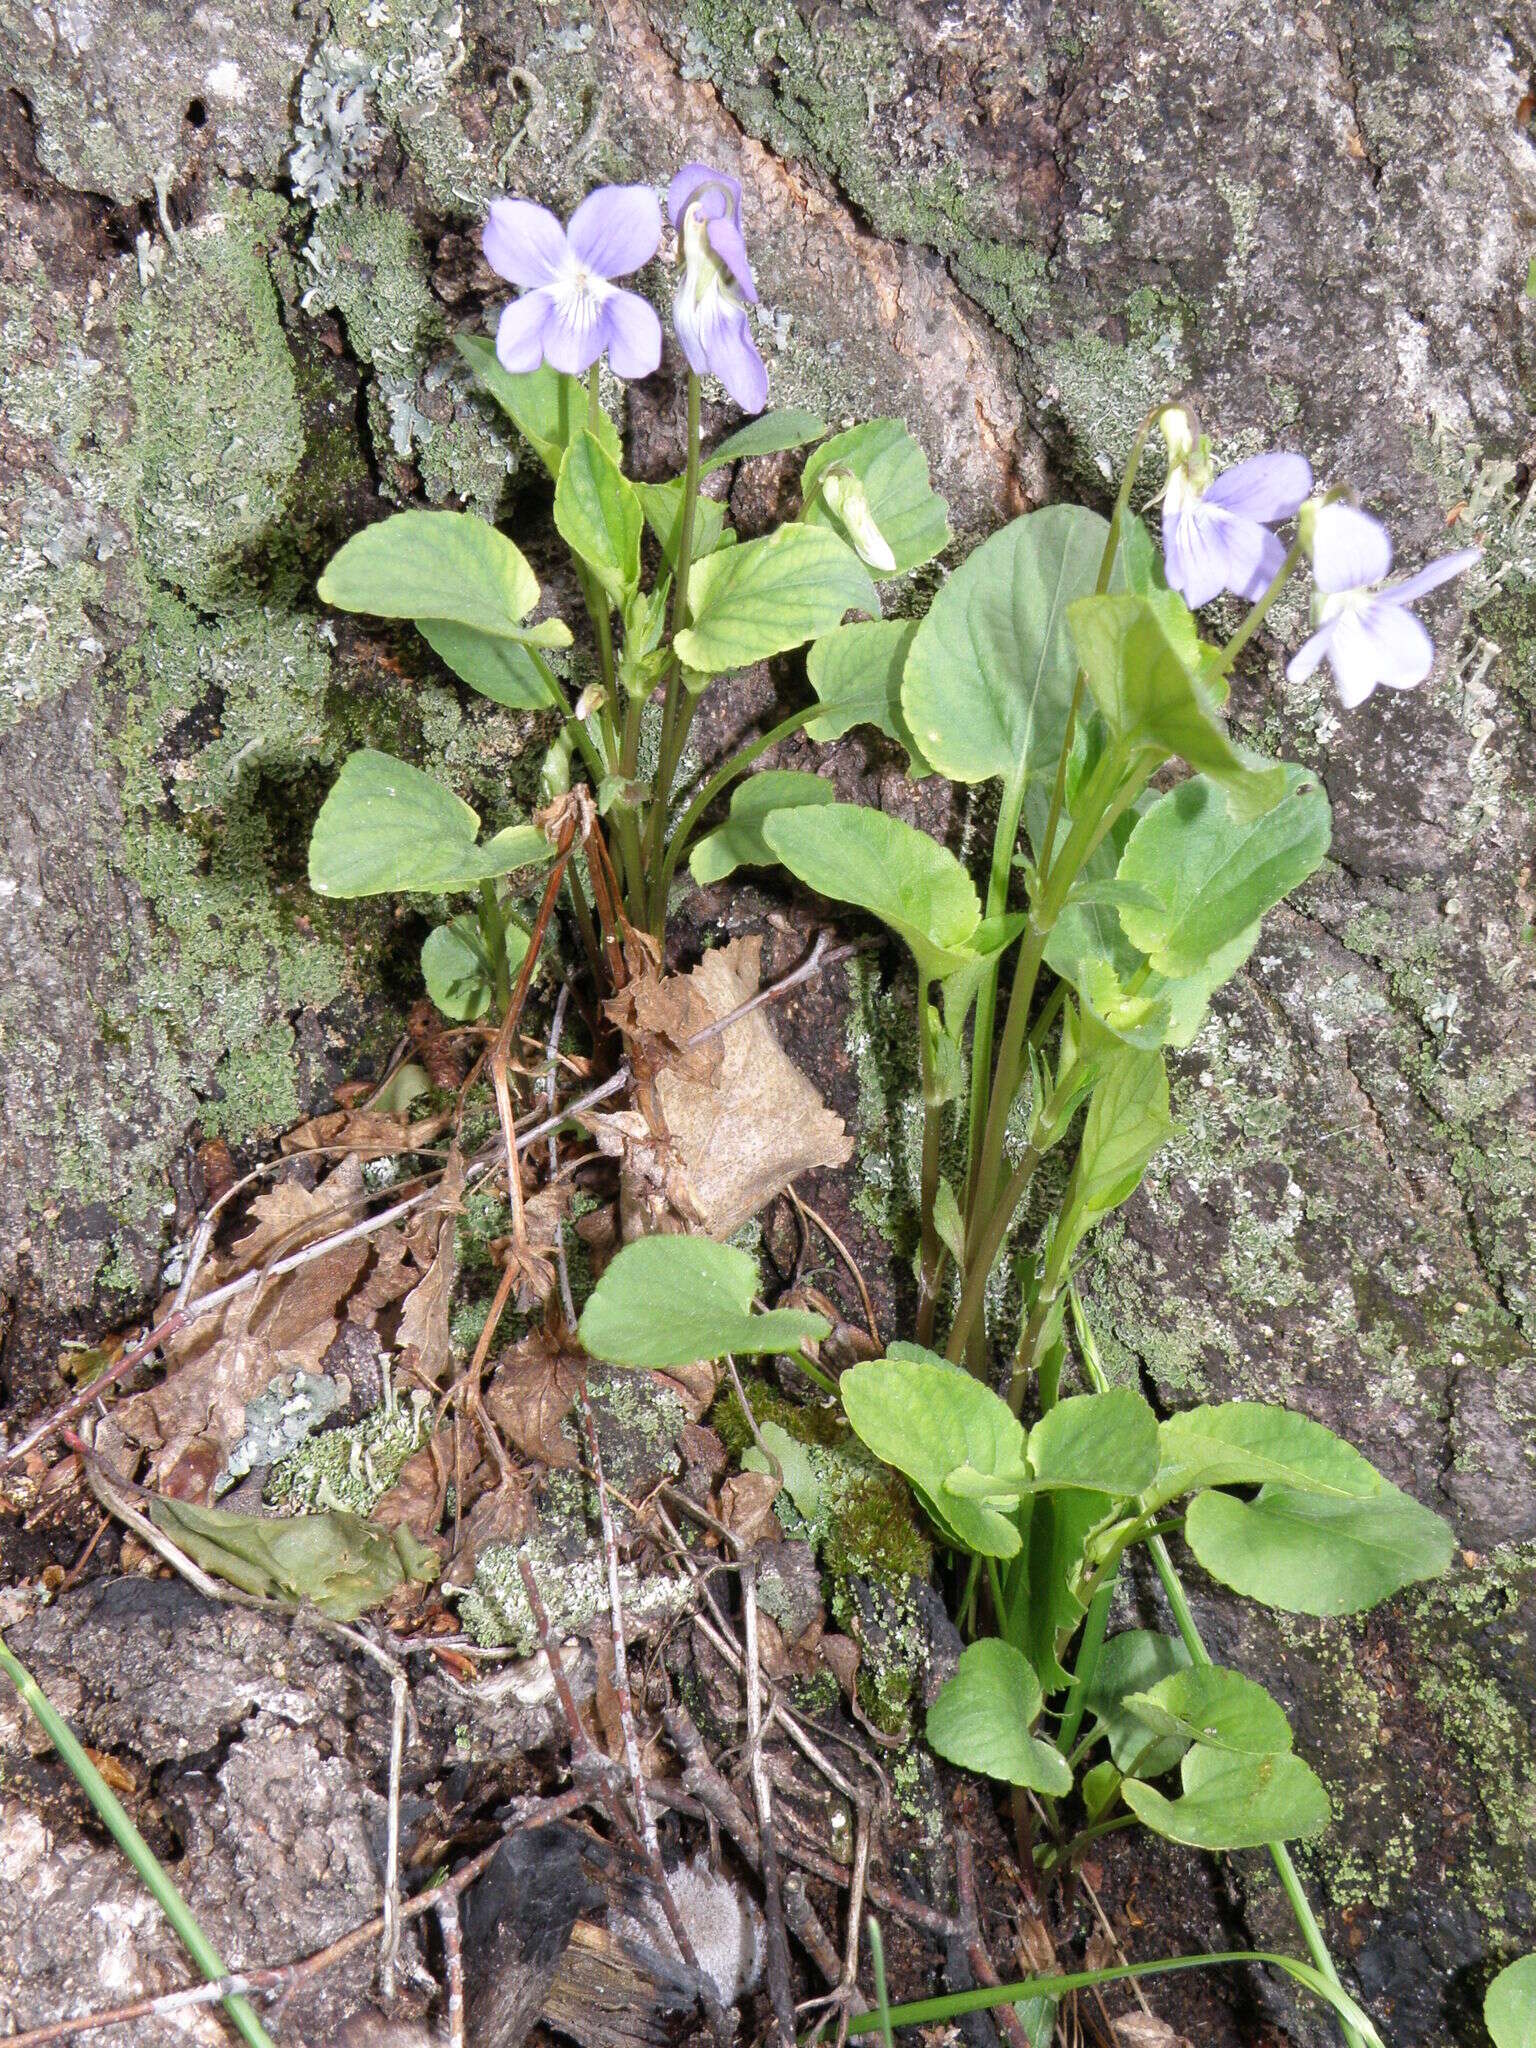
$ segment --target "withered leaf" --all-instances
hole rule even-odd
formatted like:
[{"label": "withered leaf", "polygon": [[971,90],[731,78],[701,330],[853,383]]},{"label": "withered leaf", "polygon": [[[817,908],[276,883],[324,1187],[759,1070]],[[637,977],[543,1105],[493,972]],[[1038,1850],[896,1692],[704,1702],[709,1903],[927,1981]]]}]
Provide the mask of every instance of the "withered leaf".
[{"label": "withered leaf", "polygon": [[524,1489],[508,1480],[483,1492],[461,1524],[459,1541],[444,1581],[446,1590],[465,1590],[473,1580],[477,1561],[488,1548],[500,1544],[517,1544],[526,1532],[529,1521],[529,1503]]},{"label": "withered leaf", "polygon": [[743,1547],[750,1548],[763,1540],[777,1538],[780,1528],[773,1513],[773,1505],[781,1489],[781,1482],[769,1473],[743,1472],[727,1480],[721,1490],[721,1519]]},{"label": "withered leaf", "polygon": [[570,1354],[541,1331],[535,1329],[504,1354],[482,1398],[485,1409],[505,1440],[522,1455],[551,1467],[572,1468],[581,1462],[575,1443],[560,1427],[584,1378],[585,1361]]},{"label": "withered leaf", "polygon": [[[463,1162],[456,1148],[452,1152],[434,1201],[429,1207],[435,1238],[425,1274],[406,1299],[396,1339],[403,1367],[420,1382],[430,1386],[438,1384],[452,1364],[450,1321],[453,1289],[457,1271],[456,1220],[464,1183]],[[422,1246],[421,1225],[408,1234],[419,1259]]]},{"label": "withered leaf", "polygon": [[286,1154],[321,1148],[344,1148],[365,1162],[417,1150],[432,1143],[447,1127],[452,1114],[448,1109],[414,1123],[406,1117],[363,1108],[344,1108],[313,1117],[283,1135],[279,1148]]}]

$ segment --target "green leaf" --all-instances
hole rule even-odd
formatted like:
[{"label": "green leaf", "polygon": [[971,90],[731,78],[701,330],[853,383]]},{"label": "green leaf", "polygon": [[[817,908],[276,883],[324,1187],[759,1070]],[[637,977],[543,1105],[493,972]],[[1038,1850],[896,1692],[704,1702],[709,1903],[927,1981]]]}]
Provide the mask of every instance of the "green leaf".
[{"label": "green leaf", "polygon": [[907,751],[909,776],[917,780],[931,772],[911,733],[901,703],[902,673],[917,627],[914,622],[881,620],[841,625],[815,641],[807,654],[807,674],[813,690],[827,709],[804,728],[811,739],[824,743],[840,737],[859,724],[871,724]]},{"label": "green leaf", "polygon": [[[941,1242],[951,1255],[958,1269],[963,1271],[965,1231],[957,1197],[949,1180],[941,1175],[933,1204],[934,1226]],[[958,1092],[957,1088],[947,1099],[955,1099]]]},{"label": "green leaf", "polygon": [[479,882],[552,859],[553,848],[533,825],[506,828],[481,845],[477,841],[480,820],[472,808],[448,789],[413,766],[374,750],[363,750],[349,756],[316,818],[309,849],[309,879],[317,893],[339,899],[402,891],[444,892],[475,887]]},{"label": "green leaf", "polygon": [[[927,457],[900,420],[878,419],[861,424],[826,441],[807,461],[802,476],[803,520],[842,532],[863,558],[873,564],[879,557],[867,549],[866,518],[889,550],[890,564],[879,567],[882,574],[904,573],[932,559],[949,543],[946,502],[931,490]],[[831,484],[841,474],[858,486],[841,508]]]},{"label": "green leaf", "polygon": [[1114,1762],[1123,1773],[1135,1770],[1145,1777],[1155,1777],[1175,1767],[1188,1745],[1182,1736],[1150,1745],[1147,1725],[1125,1704],[1130,1695],[1152,1689],[1170,1675],[1191,1665],[1188,1651],[1178,1638],[1146,1630],[1125,1630],[1110,1638],[1102,1649],[1098,1666],[1087,1692],[1087,1705],[1107,1737]]},{"label": "green leaf", "polygon": [[[573,435],[588,425],[589,397],[585,382],[544,366],[530,373],[512,374],[501,368],[491,337],[462,334],[455,337],[455,345],[479,381],[511,419],[553,477],[558,477],[562,456]],[[605,411],[599,414],[598,437],[609,454],[617,459],[621,451],[617,431]]]},{"label": "green leaf", "polygon": [[[770,1418],[758,1425],[761,1438],[778,1465],[784,1488],[796,1510],[807,1523],[814,1522],[820,1510],[822,1497],[821,1486],[807,1447]],[[741,1463],[745,1470],[766,1471],[771,1469],[767,1459],[754,1443],[742,1452]]]},{"label": "green leaf", "polygon": [[445,621],[497,637],[527,638],[522,622],[538,601],[539,585],[521,552],[493,526],[471,513],[415,510],[396,513],[361,530],[336,553],[319,580],[318,593],[323,602],[344,610],[392,618]]},{"label": "green leaf", "polygon": [[762,836],[763,821],[780,809],[831,804],[836,792],[825,778],[805,771],[759,770],[740,781],[733,792],[727,821],[699,838],[689,855],[689,866],[694,879],[702,888],[724,879],[739,867],[772,865],[777,858]]},{"label": "green leaf", "polygon": [[1172,1130],[1166,1069],[1161,1053],[1126,1049],[1110,1060],[1092,1094],[1084,1124],[1078,1164],[1078,1198],[1087,1216],[1100,1217],[1125,1201],[1138,1185],[1145,1167]]},{"label": "green leaf", "polygon": [[1180,1765],[1183,1795],[1171,1801],[1139,1779],[1127,1778],[1120,1789],[1127,1804],[1150,1829],[1168,1839],[1204,1850],[1229,1850],[1260,1847],[1270,1842],[1312,1836],[1327,1826],[1332,1815],[1327,1793],[1311,1768],[1290,1752],[1258,1756],[1234,1754],[1198,1745],[1188,1751]]},{"label": "green leaf", "polygon": [[731,463],[771,454],[790,451],[822,439],[828,431],[824,422],[814,414],[801,409],[785,408],[761,414],[734,432],[701,460],[699,472],[703,475]]},{"label": "green leaf", "polygon": [[[1536,1954],[1521,1958],[1498,1973],[1488,1988],[1484,2003],[1484,2017],[1494,2048],[1531,2048],[1536,2039]],[[1536,259],[1533,259],[1532,274],[1528,286],[1529,295],[1536,298]]]},{"label": "green leaf", "polygon": [[1088,1011],[1120,1040],[1140,1050],[1189,1046],[1205,1020],[1213,992],[1238,972],[1258,941],[1261,926],[1254,924],[1207,960],[1199,972],[1175,980],[1156,973],[1125,936],[1118,911],[1111,902],[1071,902],[1057,921],[1046,947],[1046,964],[1075,988]]},{"label": "green leaf", "polygon": [[929,1711],[926,1726],[927,1740],[935,1752],[960,1767],[1049,1796],[1063,1797],[1073,1788],[1072,1770],[1057,1749],[1031,1732],[1043,1706],[1040,1681],[1019,1650],[995,1637],[972,1643],[962,1654],[958,1666]]},{"label": "green leaf", "polygon": [[1278,1406],[1249,1401],[1199,1406],[1173,1415],[1160,1425],[1160,1465],[1146,1504],[1156,1508],[1184,1493],[1207,1487],[1275,1485],[1341,1499],[1370,1500],[1387,1484],[1359,1452],[1317,1422]]},{"label": "green leaf", "polygon": [[332,1620],[347,1622],[383,1603],[406,1581],[425,1583],[435,1579],[440,1565],[436,1555],[402,1526],[391,1533],[377,1528],[360,1516],[342,1511],[294,1516],[249,1516],[198,1506],[168,1497],[151,1496],[146,1504],[152,1520],[203,1569],[256,1596],[293,1604],[310,1601]]},{"label": "green leaf", "polygon": [[1221,785],[1235,816],[1252,820],[1277,803],[1286,788],[1285,770],[1276,764],[1255,762],[1240,752],[1217,719],[1213,705],[1169,637],[1158,607],[1148,598],[1123,593],[1080,598],[1068,608],[1069,626],[1095,702],[1116,737],[1132,750],[1150,746],[1162,755],[1177,755]]},{"label": "green leaf", "polygon": [[1177,1671],[1148,1690],[1126,1694],[1123,1704],[1158,1735],[1242,1754],[1265,1755],[1292,1749],[1292,1732],[1282,1708],[1264,1688],[1237,1671],[1202,1665]]},{"label": "green leaf", "polygon": [[834,900],[856,905],[874,914],[910,946],[923,979],[941,979],[975,961],[982,906],[968,873],[949,851],[917,828],[867,807],[836,803],[827,806],[775,813],[764,822],[763,837],[775,855],[803,884]]},{"label": "green leaf", "polygon": [[944,584],[917,632],[906,666],[902,695],[906,716],[926,759],[952,779],[974,784],[995,777],[1053,777],[1065,732],[1078,662],[1065,623],[1069,603],[1093,589],[1108,530],[1106,521],[1080,507],[1052,506],[1017,519],[975,550]]},{"label": "green leaf", "polygon": [[1139,893],[1117,904],[1126,936],[1150,961],[1154,972],[1173,978],[1202,974],[1211,958],[1249,933],[1270,909],[1317,869],[1328,848],[1331,828],[1328,800],[1315,775],[1286,763],[1284,796],[1259,818],[1243,822],[1234,818],[1219,787],[1204,775],[1192,777],[1163,796],[1136,823],[1119,864],[1117,881]]},{"label": "green leaf", "polygon": [[1038,1486],[1088,1488],[1118,1497],[1139,1494],[1154,1479],[1158,1462],[1158,1423],[1151,1407],[1131,1389],[1115,1389],[1060,1400],[1031,1429],[1028,1442],[1028,1460]]},{"label": "green leaf", "polygon": [[642,1238],[624,1246],[603,1272],[581,1315],[577,1336],[590,1355],[611,1364],[643,1369],[662,1369],[725,1357],[795,1352],[803,1340],[826,1338],[831,1328],[821,1316],[787,1309],[753,1313],[752,1302],[760,1283],[757,1265],[748,1253],[700,1236],[667,1235]]},{"label": "green leaf", "polygon": [[1069,1675],[1057,1660],[1057,1643],[1071,1639],[1087,1607],[1080,1595],[1086,1541],[1091,1530],[1114,1514],[1115,1502],[1107,1495],[1086,1490],[1066,1489],[1030,1495],[1020,1513],[1026,1523],[1027,1593],[1022,1620],[1022,1644],[1045,1685],[1054,1692],[1067,1684]]},{"label": "green leaf", "polygon": [[574,434],[561,462],[553,507],[556,528],[614,604],[619,605],[639,586],[640,546],[644,523],[641,501],[615,460],[585,428]]},{"label": "green leaf", "polygon": [[[681,537],[681,525],[685,486],[683,479],[675,479],[660,484],[640,483],[633,486],[639,498],[645,517],[662,549],[668,567],[675,572]],[[696,563],[710,555],[721,545],[725,529],[726,506],[720,502],[701,494],[696,499],[690,559]]]},{"label": "green leaf", "polygon": [[798,646],[837,625],[850,609],[879,615],[878,596],[859,558],[827,529],[791,523],[766,536],[713,554],[691,568],[688,587],[690,624],[675,640],[679,658],[692,669],[709,675],[742,668]]},{"label": "green leaf", "polygon": [[1112,1762],[1102,1761],[1085,1772],[1080,1782],[1086,1816],[1090,1823],[1104,1816],[1118,1797],[1122,1775]]},{"label": "green leaf", "polygon": [[[910,1480],[940,1527],[956,1545],[983,1556],[1012,1557],[1021,1547],[1020,1532],[1009,1514],[1030,1484],[1023,1429],[1004,1401],[964,1371],[913,1345],[893,1345],[886,1359],[852,1367],[840,1374],[839,1387],[848,1421],[867,1448]],[[955,1474],[981,1480],[991,1488],[991,1500],[948,1487]]]},{"label": "green leaf", "polygon": [[[417,627],[437,655],[458,677],[479,693],[508,708],[537,710],[550,708],[554,701],[548,685],[529,652],[529,645],[538,644],[536,627],[525,641],[495,636],[443,620],[418,619]],[[570,642],[569,628],[553,619],[544,624],[558,628],[562,639],[544,644],[564,645]]]},{"label": "green leaf", "polygon": [[1319,1616],[1358,1612],[1377,1605],[1407,1585],[1444,1574],[1454,1555],[1454,1535],[1447,1521],[1381,1479],[1378,1492],[1365,1499],[1343,1499],[1266,1485],[1252,1502],[1221,1492],[1201,1492],[1189,1506],[1185,1536],[1195,1556],[1210,1575],[1246,1596],[1281,1610]]},{"label": "green leaf", "polygon": [[[474,1021],[486,1013],[493,999],[493,985],[476,915],[464,913],[433,929],[422,946],[421,962],[427,993],[441,1012],[458,1021]],[[527,952],[528,938],[515,924],[506,927],[506,947],[509,972],[515,977]]]}]

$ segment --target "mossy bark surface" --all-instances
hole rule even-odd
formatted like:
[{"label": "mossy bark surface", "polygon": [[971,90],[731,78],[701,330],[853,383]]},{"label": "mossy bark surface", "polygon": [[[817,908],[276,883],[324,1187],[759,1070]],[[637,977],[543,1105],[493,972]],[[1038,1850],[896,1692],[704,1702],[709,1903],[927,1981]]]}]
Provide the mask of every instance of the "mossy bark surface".
[{"label": "mossy bark surface", "polygon": [[[1528,112],[1536,21],[1526,1],[1344,0],[1233,13],[1221,0],[984,0],[979,6],[769,7],[764,0],[609,0],[609,5],[137,7],[101,0],[50,11],[2,0],[0,395],[0,1287],[13,1403],[46,1397],[56,1331],[118,1321],[146,1298],[195,1201],[192,1153],[210,1135],[256,1148],[376,1058],[414,994],[419,915],[320,903],[303,878],[308,824],[339,759],[363,741],[436,762],[488,813],[527,799],[542,733],[461,693],[413,637],[327,619],[312,595],[316,570],[339,540],[395,503],[463,504],[510,520],[549,574],[543,493],[450,348],[501,302],[476,243],[486,198],[516,188],[563,210],[598,178],[654,178],[703,155],[743,178],[775,401],[910,420],[965,540],[1068,490],[1102,503],[1149,401],[1189,392],[1224,459],[1291,444],[1389,518],[1406,564],[1454,544],[1468,507],[1489,550],[1474,614],[1454,588],[1426,605],[1442,656],[1425,688],[1342,719],[1323,676],[1292,688],[1282,666],[1305,618],[1282,606],[1233,693],[1237,727],[1319,770],[1336,809],[1333,860],[1266,936],[1177,1073],[1178,1136],[1094,1256],[1086,1287],[1114,1369],[1169,1405],[1203,1394],[1288,1400],[1337,1428],[1456,1524],[1464,1555],[1454,1579],[1356,1625],[1276,1625],[1209,1604],[1216,1640],[1286,1696],[1339,1815],[1309,1863],[1344,1958],[1403,2048],[1470,2040],[1488,1962],[1527,1942],[1536,1902],[1536,1378],[1533,806],[1536,802],[1536,519],[1530,511],[1536,383],[1536,155]],[[866,1116],[847,1220],[883,1303],[903,1302],[904,1082],[876,1039],[892,966],[879,986],[807,994],[800,1038],[837,1108]],[[963,843],[977,822],[861,744],[841,746],[838,778]],[[630,401],[630,452],[648,474],[677,462],[677,367]],[[1239,1859],[1228,1904],[1256,1935],[1286,1941],[1283,1903],[1257,1859]],[[700,723],[702,746],[761,715],[773,688],[754,676]],[[1215,1937],[1218,1903],[1151,1915],[1170,1940]],[[1260,2040],[1267,2018],[1202,2009],[1205,2039]],[[1175,1860],[1142,1851],[1142,1895],[1184,1882]]]}]

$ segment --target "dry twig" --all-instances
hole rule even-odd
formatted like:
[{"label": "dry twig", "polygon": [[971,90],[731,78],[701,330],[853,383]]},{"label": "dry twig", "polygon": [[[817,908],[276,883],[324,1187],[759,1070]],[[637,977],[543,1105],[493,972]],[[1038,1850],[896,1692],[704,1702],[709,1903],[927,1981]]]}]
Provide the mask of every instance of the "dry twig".
[{"label": "dry twig", "polygon": [[741,1576],[745,1648],[743,1671],[747,1721],[749,1774],[756,1806],[761,1850],[761,1864],[767,1911],[767,1979],[774,2020],[773,2033],[781,2048],[791,2048],[795,2038],[793,2006],[780,1872],[773,1832],[771,1793],[762,1750],[763,1731],[761,1714],[756,1572],[755,1562],[750,1556],[743,1562]]}]

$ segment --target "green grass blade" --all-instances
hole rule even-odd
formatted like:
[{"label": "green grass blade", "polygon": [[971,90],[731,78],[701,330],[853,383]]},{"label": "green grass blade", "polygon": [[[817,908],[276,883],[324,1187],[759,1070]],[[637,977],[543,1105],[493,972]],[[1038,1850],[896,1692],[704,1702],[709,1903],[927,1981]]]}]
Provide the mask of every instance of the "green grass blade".
[{"label": "green grass blade", "polygon": [[[189,1954],[209,1982],[217,1982],[231,1972],[203,1933],[186,1902],[70,1729],[23,1665],[0,1637],[0,1668],[8,1676],[117,1843],[155,1899]],[[233,1994],[223,2000],[224,2010],[250,2048],[275,2048],[249,2000]]]}]

